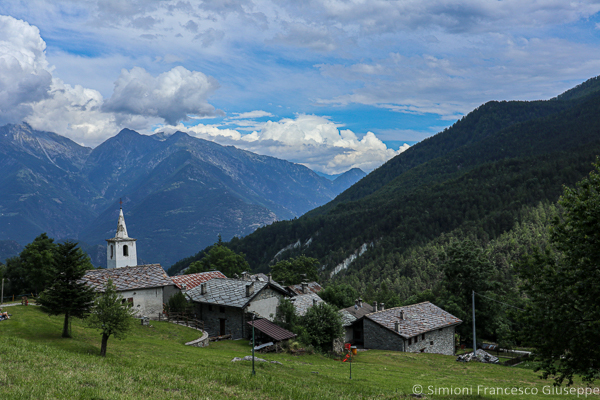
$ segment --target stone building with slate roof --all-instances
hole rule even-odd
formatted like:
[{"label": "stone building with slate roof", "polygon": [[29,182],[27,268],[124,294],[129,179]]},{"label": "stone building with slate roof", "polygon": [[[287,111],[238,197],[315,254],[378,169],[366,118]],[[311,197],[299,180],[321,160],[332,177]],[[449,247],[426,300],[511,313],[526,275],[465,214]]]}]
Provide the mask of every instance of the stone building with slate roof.
[{"label": "stone building with slate roof", "polygon": [[324,301],[315,293],[309,293],[305,294],[297,295],[290,299],[295,307],[297,315],[300,316],[304,316],[309,308]]},{"label": "stone building with slate roof", "polygon": [[159,313],[163,312],[163,303],[167,302],[169,298],[179,290],[176,286],[171,278],[167,276],[160,264],[149,264],[136,266],[108,269],[99,269],[87,271],[82,280],[98,292],[103,292],[109,279],[115,284],[117,292],[122,296],[124,300],[131,303],[138,316],[146,316],[157,320]]},{"label": "stone building with slate roof", "polygon": [[455,327],[463,322],[458,318],[429,302],[425,302],[412,305],[370,312],[359,317],[346,328],[346,339],[365,348],[411,352],[422,352],[449,355],[455,355]]},{"label": "stone building with slate roof", "polygon": [[248,337],[250,330],[247,322],[252,320],[252,312],[259,318],[265,318],[269,320],[273,320],[280,299],[286,296],[287,292],[282,287],[271,282],[253,281],[241,279],[232,279],[214,278],[186,292],[189,299],[195,303],[196,316],[204,322],[205,329],[211,337],[231,334],[234,339]]}]

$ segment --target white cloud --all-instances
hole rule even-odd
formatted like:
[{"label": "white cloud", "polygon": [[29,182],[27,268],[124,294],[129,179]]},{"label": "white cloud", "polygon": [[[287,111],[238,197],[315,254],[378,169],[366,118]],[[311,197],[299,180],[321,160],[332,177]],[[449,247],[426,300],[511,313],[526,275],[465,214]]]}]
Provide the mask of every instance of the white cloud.
[{"label": "white cloud", "polygon": [[31,111],[31,104],[48,97],[52,78],[44,53],[46,45],[41,38],[38,29],[23,21],[5,16],[0,16],[0,124],[21,122]]},{"label": "white cloud", "polygon": [[270,117],[274,116],[274,115],[268,112],[261,110],[255,110],[253,111],[241,113],[233,113],[233,116],[230,116],[229,119],[250,119],[257,118]]},{"label": "white cloud", "polygon": [[0,123],[18,123],[25,121],[35,128],[56,132],[87,146],[95,146],[125,127],[132,129],[143,130],[153,125],[165,122],[173,124],[188,118],[188,113],[200,116],[214,115],[216,111],[206,100],[218,86],[216,80],[200,72],[190,71],[180,66],[154,77],[143,68],[136,67],[128,71],[124,69],[115,83],[115,90],[109,99],[105,100],[99,91],[79,85],[71,85],[52,75],[53,69],[49,65],[45,52],[46,47],[38,29],[21,20],[0,15]]},{"label": "white cloud", "polygon": [[371,132],[367,132],[360,140],[352,130],[343,129],[327,118],[320,116],[302,114],[293,119],[285,118],[277,122],[269,121],[261,125],[261,129],[245,135],[236,130],[222,128],[216,125],[205,125],[201,124],[191,127],[180,125],[157,129],[169,133],[180,130],[197,137],[217,142],[226,145],[231,145],[260,154],[273,156],[305,165],[309,168],[331,174],[341,173],[355,167],[370,171],[408,148],[408,144],[402,145],[398,151],[389,148]]},{"label": "white cloud", "polygon": [[121,114],[163,118],[167,123],[174,125],[179,121],[188,119],[188,114],[200,116],[216,115],[215,108],[207,102],[207,99],[219,86],[216,80],[200,72],[191,71],[179,66],[155,77],[142,68],[136,67],[128,71],[124,69],[115,83],[114,94],[104,103],[103,110]]}]

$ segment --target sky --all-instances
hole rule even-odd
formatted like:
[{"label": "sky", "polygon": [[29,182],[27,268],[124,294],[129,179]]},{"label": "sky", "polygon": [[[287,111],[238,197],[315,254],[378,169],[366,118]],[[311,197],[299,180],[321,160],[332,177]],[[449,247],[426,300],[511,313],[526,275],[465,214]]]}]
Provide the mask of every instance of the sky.
[{"label": "sky", "polygon": [[546,100],[600,73],[600,1],[528,0],[341,0],[303,1],[221,0],[199,1],[169,0],[13,0],[0,2],[0,124],[28,122],[33,128],[55,132],[93,148],[126,127],[144,134],[182,130],[193,136],[300,163],[320,172],[337,175],[355,166],[369,172],[417,142],[443,130],[480,105],[491,100]]}]

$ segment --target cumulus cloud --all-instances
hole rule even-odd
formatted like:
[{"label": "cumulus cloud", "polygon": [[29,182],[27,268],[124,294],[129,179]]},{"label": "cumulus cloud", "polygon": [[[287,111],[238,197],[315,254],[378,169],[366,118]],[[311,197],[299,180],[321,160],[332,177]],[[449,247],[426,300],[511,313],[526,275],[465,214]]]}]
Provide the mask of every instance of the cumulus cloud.
[{"label": "cumulus cloud", "polygon": [[142,130],[164,122],[174,124],[187,119],[189,114],[203,116],[216,114],[215,108],[207,102],[207,98],[219,87],[216,80],[200,72],[190,71],[180,66],[154,77],[143,68],[136,67],[130,70],[123,70],[116,82],[112,96],[106,101],[99,91],[78,85],[71,85],[52,75],[52,70],[46,58],[45,50],[46,46],[37,28],[12,17],[0,16],[0,123],[18,123],[25,121],[35,128],[56,132],[88,146],[95,146],[125,127]]},{"label": "cumulus cloud", "polygon": [[369,172],[409,147],[406,143],[396,151],[387,147],[374,133],[368,132],[360,139],[352,130],[344,129],[327,118],[320,116],[302,114],[293,119],[285,118],[278,121],[268,121],[261,124],[261,129],[244,135],[237,130],[224,128],[214,125],[206,125],[200,124],[190,127],[186,127],[181,124],[159,129],[167,133],[172,133],[179,130],[186,132],[194,136],[227,145],[231,145],[260,154],[281,158],[305,165],[312,169],[330,174],[341,173],[356,167]]},{"label": "cumulus cloud", "polygon": [[7,16],[0,16],[0,123],[18,123],[31,113],[31,104],[49,97],[49,91],[52,82],[52,78],[44,52],[46,47],[37,28],[23,21]]},{"label": "cumulus cloud", "polygon": [[173,125],[182,120],[187,120],[189,114],[201,116],[215,115],[215,108],[207,102],[207,99],[219,86],[216,80],[200,72],[191,71],[179,66],[155,77],[142,68],[136,67],[130,70],[123,70],[115,83],[114,94],[103,104],[103,110],[120,114],[163,118],[169,124]]}]

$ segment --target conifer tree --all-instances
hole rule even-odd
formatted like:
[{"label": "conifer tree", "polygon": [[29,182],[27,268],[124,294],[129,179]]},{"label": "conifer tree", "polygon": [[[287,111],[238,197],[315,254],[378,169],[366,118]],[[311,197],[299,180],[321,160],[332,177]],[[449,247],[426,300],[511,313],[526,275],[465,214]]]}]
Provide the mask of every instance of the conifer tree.
[{"label": "conifer tree", "polygon": [[88,256],[74,242],[66,241],[57,245],[56,252],[52,262],[52,268],[53,278],[47,288],[40,294],[39,301],[44,311],[51,315],[65,314],[62,336],[64,338],[70,338],[69,323],[69,317],[85,318],[89,313],[94,297],[93,289],[80,281],[88,269],[93,269]]},{"label": "conifer tree", "polygon": [[134,310],[131,309],[130,303],[124,301],[121,295],[117,293],[116,288],[112,281],[109,278],[104,292],[96,296],[90,317],[87,319],[88,326],[102,330],[101,354],[102,358],[106,356],[107,342],[111,335],[118,339],[123,339],[128,331],[132,326]]}]

